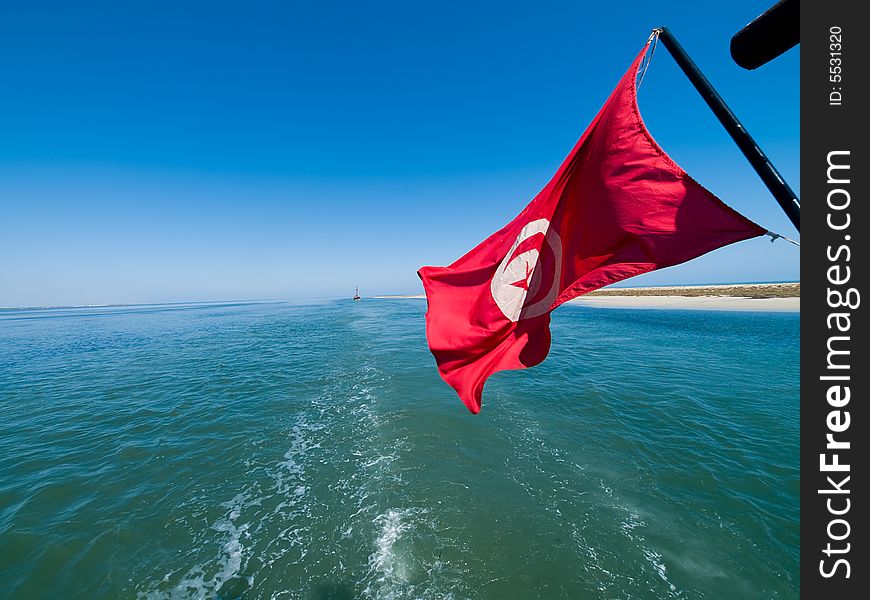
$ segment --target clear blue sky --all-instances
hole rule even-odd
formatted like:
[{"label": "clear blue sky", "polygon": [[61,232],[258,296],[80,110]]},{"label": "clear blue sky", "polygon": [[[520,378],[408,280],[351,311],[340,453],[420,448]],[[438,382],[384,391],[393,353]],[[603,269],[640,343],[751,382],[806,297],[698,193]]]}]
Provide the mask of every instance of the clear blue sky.
[{"label": "clear blue sky", "polygon": [[[799,189],[799,48],[752,73],[734,65],[728,51],[729,37],[774,1],[735,2],[569,2],[267,2],[5,2],[0,13],[0,306],[114,303],[220,299],[349,296],[357,284],[363,294],[420,292],[416,271],[421,265],[447,265],[512,218],[548,180],[656,26],[668,25],[795,189]],[[797,236],[779,208],[661,45],[640,91],[641,110],[652,133],[677,162],[730,205],[769,229]],[[628,281],[633,285],[798,279],[799,250],[791,245],[754,239],[685,264]]]}]

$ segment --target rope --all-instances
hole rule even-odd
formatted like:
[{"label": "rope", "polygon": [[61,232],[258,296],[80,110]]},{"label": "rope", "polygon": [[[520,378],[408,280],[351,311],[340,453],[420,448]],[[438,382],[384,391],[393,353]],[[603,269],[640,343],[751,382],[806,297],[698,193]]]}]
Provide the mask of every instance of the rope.
[{"label": "rope", "polygon": [[769,231],[767,231],[765,235],[769,236],[771,239],[771,243],[774,243],[778,239],[782,239],[800,248],[800,243],[785,236]]},{"label": "rope", "polygon": [[636,89],[638,89],[642,83],[646,72],[652,60],[657,44],[659,36],[662,30],[659,28],[654,28],[648,40],[647,44],[652,43],[652,46],[648,54],[646,55],[639,78],[636,84]]}]

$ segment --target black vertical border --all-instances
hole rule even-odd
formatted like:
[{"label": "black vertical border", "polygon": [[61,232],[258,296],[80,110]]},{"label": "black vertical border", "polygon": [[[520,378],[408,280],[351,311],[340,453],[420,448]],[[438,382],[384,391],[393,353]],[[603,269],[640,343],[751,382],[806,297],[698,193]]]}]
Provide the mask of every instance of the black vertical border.
[{"label": "black vertical border", "polygon": [[[870,236],[867,189],[867,124],[870,120],[866,78],[870,78],[867,23],[858,14],[866,9],[866,3],[846,0],[802,0],[801,5],[801,159],[802,241],[801,264],[802,300],[801,331],[801,485],[801,593],[806,598],[846,599],[867,597],[870,589],[870,536],[866,530],[868,497],[858,490],[868,490],[867,457],[868,453],[868,379],[870,375],[866,305],[870,297],[866,284],[868,268],[866,236]],[[850,402],[839,410],[849,412],[850,423],[847,431],[835,434],[837,439],[851,442],[849,450],[826,450],[829,412],[836,409],[828,404],[826,393],[833,382],[819,379],[828,373],[828,340],[831,335],[848,335],[848,356],[850,369],[837,371],[850,376]],[[820,453],[839,453],[839,463],[850,464],[848,494],[823,494],[818,491],[830,487],[827,476],[840,483],[843,473],[820,471]],[[848,208],[833,215],[836,222],[842,223],[847,210],[851,221],[847,230],[835,231],[828,224],[828,193],[835,188],[846,188],[850,197]],[[828,152],[848,150],[849,182],[846,186],[827,183]],[[857,309],[829,307],[828,289],[846,290],[850,287],[863,295]],[[831,27],[842,29],[841,82],[831,81],[832,45]],[[849,536],[841,541],[829,540],[828,524],[838,517],[849,522]],[[835,312],[850,312],[850,330],[847,334],[828,327],[828,316]],[[850,267],[850,281],[838,286],[828,282],[828,269],[836,264],[841,265],[840,276]],[[837,558],[845,558],[850,566],[848,579],[842,563],[833,577],[826,578],[819,572],[822,559],[829,571]],[[847,496],[851,504],[847,513],[839,517],[830,514],[826,502],[831,497],[834,509],[843,510]],[[849,247],[849,262],[845,250],[835,262],[828,257],[844,244]],[[825,555],[828,542],[835,548],[850,547],[847,553]],[[834,90],[842,93],[841,105],[832,107],[830,95]],[[847,528],[840,522],[833,526],[833,534],[841,537]],[[844,196],[837,192],[835,202],[842,203]]]}]

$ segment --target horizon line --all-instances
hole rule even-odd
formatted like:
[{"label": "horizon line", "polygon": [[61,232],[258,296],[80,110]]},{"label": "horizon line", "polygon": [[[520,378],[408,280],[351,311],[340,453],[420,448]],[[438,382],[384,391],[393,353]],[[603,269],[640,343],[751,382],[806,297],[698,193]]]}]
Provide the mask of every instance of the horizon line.
[{"label": "horizon line", "polygon": [[[215,300],[186,300],[159,302],[142,302],[91,304],[77,304],[0,306],[0,311],[25,310],[50,310],[100,308],[112,308],[157,306],[205,305],[209,304],[222,305],[247,303],[251,304],[260,303],[264,304],[311,300],[329,300],[352,299],[352,296],[328,295],[324,296],[307,296],[276,298],[244,298]],[[653,285],[623,285],[615,284],[602,288],[636,289],[718,286],[727,285],[764,285],[800,283],[799,280],[756,281],[688,283]],[[378,297],[411,295],[413,292],[393,293],[379,292],[366,297],[371,298]],[[419,291],[412,294],[420,295]]]}]

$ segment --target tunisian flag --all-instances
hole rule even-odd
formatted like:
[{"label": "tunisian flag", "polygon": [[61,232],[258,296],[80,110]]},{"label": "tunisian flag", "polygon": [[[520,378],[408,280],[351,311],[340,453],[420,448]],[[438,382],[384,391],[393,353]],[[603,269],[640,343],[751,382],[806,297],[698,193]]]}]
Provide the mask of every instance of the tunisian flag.
[{"label": "tunisian flag", "polygon": [[639,115],[635,80],[647,47],[643,49],[549,183],[515,219],[448,267],[423,267],[419,271],[428,301],[426,324],[428,343],[443,379],[452,386],[472,413],[479,413],[484,382],[494,371],[532,367],[543,361],[550,348],[549,312],[572,298],[633,276],[687,261],[722,246],[765,234],[766,230],[731,209],[682,170],[654,141]]}]

